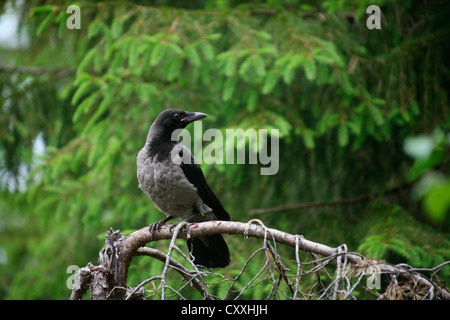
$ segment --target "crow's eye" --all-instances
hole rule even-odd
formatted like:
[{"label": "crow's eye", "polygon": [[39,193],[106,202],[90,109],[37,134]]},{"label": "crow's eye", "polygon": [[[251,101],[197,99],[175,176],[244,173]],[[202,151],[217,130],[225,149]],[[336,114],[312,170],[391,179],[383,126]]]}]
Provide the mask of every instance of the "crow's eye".
[{"label": "crow's eye", "polygon": [[175,119],[179,119],[180,118],[180,114],[177,113],[173,115],[174,120]]}]

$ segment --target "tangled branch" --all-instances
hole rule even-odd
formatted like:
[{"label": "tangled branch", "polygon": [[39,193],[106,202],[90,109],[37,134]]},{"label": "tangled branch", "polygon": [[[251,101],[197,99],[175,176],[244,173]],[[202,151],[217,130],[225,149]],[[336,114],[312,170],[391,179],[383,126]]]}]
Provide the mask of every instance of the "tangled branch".
[{"label": "tangled branch", "polygon": [[[450,260],[431,269],[413,268],[405,264],[393,265],[363,256],[357,253],[349,252],[345,244],[335,248],[308,240],[302,236],[290,234],[279,230],[268,228],[257,218],[246,223],[231,221],[213,221],[198,223],[180,223],[171,231],[170,226],[164,226],[151,237],[147,227],[139,230],[125,237],[118,231],[109,230],[105,240],[105,247],[99,254],[99,266],[95,266],[91,263],[78,271],[74,281],[71,299],[79,299],[90,289],[92,299],[146,299],[145,286],[159,282],[159,288],[153,289],[163,300],[174,296],[184,300],[183,290],[191,286],[201,294],[204,299],[239,299],[244,293],[260,285],[270,284],[270,289],[265,292],[267,299],[357,299],[356,289],[364,284],[363,278],[367,278],[365,288],[380,299],[450,299],[450,292],[439,281],[438,273]],[[210,270],[198,269],[176,244],[175,240],[179,238],[186,239],[213,234],[231,234],[263,239],[262,246],[251,254],[236,276],[228,277]],[[128,269],[135,256],[148,256],[164,263],[162,274],[151,276],[133,288],[127,286]],[[289,260],[295,267],[295,274],[288,268],[276,244],[286,245],[295,249],[295,261]],[[146,246],[149,242],[171,239],[167,254]],[[382,275],[388,278],[386,288],[382,293],[373,292],[368,284],[379,281]],[[253,274],[248,275],[257,255],[261,252],[266,254],[261,268]],[[183,278],[183,282],[177,281],[178,289],[168,282],[168,270],[174,270]],[[212,293],[215,286],[225,286],[221,297]],[[300,254],[303,250],[309,255],[312,261],[301,261]],[[173,258],[175,251],[186,261],[182,263]],[[209,276],[221,279],[211,282],[205,280]],[[336,268],[331,268],[331,262],[336,262]],[[428,278],[422,272],[432,273]],[[245,279],[245,284],[238,284]]]}]

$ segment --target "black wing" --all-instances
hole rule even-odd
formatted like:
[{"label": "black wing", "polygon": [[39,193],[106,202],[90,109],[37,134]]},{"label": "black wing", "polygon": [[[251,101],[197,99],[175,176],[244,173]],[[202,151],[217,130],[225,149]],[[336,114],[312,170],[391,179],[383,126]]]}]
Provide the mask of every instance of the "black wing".
[{"label": "black wing", "polygon": [[180,166],[184,173],[186,177],[197,189],[199,195],[203,202],[209,206],[213,211],[217,219],[220,220],[231,221],[230,215],[228,213],[224,208],[222,204],[218,198],[209,186],[206,181],[203,173],[199,164],[195,163],[194,159],[191,155],[191,163],[189,164],[182,162]]}]

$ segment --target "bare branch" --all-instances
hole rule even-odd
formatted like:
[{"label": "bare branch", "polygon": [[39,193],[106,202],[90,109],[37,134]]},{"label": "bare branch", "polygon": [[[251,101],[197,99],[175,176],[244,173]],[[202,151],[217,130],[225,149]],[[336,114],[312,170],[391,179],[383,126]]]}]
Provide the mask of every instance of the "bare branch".
[{"label": "bare branch", "polygon": [[80,269],[75,276],[71,295],[70,300],[77,300],[81,299],[84,294],[89,287],[89,286],[91,282],[91,271],[89,265]]},{"label": "bare branch", "polygon": [[[246,223],[231,221],[211,221],[191,224],[181,223],[174,228],[170,226],[163,226],[151,235],[146,227],[124,237],[117,231],[110,230],[105,238],[106,246],[100,253],[100,266],[89,265],[80,270],[75,279],[71,299],[80,299],[89,285],[91,292],[91,297],[97,299],[138,299],[143,298],[143,286],[158,280],[161,282],[161,299],[173,296],[185,299],[181,290],[190,284],[203,295],[204,299],[215,299],[209,291],[208,286],[230,282],[224,298],[240,298],[245,291],[256,287],[262,283],[271,283],[271,288],[267,298],[279,298],[298,299],[299,293],[303,298],[338,299],[356,298],[352,293],[361,282],[369,267],[374,267],[382,274],[391,275],[391,281],[385,293],[379,294],[379,298],[398,298],[404,296],[423,299],[450,299],[450,294],[448,289],[422,275],[418,271],[433,271],[433,276],[450,262],[445,262],[431,269],[413,268],[405,264],[393,265],[365,257],[357,253],[349,252],[345,244],[335,248],[306,239],[301,236],[266,227],[260,220],[254,219]],[[241,235],[245,238],[251,237],[263,240],[263,246],[252,253],[238,274],[231,279],[208,270],[201,270],[174,244],[177,238],[194,238],[214,234],[224,234]],[[127,281],[128,269],[134,257],[144,255],[152,257],[164,262],[164,269],[161,275],[149,277],[134,288],[127,289]],[[276,243],[289,246],[295,249],[295,262],[297,266],[295,274],[288,274],[289,270],[281,260]],[[248,282],[235,291],[234,286],[238,280],[243,280],[243,273],[256,269],[248,267],[258,253],[265,252],[265,261],[260,269],[251,276],[246,278]],[[317,274],[317,284],[321,285],[320,293],[312,293],[316,285],[312,286],[310,293],[302,292],[299,287],[301,277]],[[167,283],[167,271],[174,268],[184,279],[182,286],[175,288]],[[171,239],[167,254],[145,246],[150,242]],[[177,250],[193,269],[191,271],[172,257],[173,250]],[[205,282],[203,277],[207,275],[218,275],[223,279],[216,282]],[[313,261],[300,261],[299,250],[307,252]],[[333,277],[326,269],[332,261],[336,261],[336,270]],[[325,285],[320,278],[319,271],[324,272],[328,278]],[[280,287],[282,280],[286,283],[289,294]],[[315,265],[306,270],[302,268],[310,264]],[[172,290],[172,295],[167,295],[166,289]],[[230,297],[231,293],[237,293],[235,297]],[[289,281],[294,276],[296,281]]]},{"label": "bare branch", "polygon": [[[205,300],[213,300],[212,296],[208,290],[204,282],[197,279],[197,273],[192,272],[186,268],[182,264],[171,258],[169,259],[170,267],[177,271],[188,283],[192,283],[193,287],[201,293]],[[153,248],[144,247],[138,249],[138,255],[145,255],[157,259],[163,263],[167,263],[167,255],[160,251]],[[143,286],[146,283],[142,283]],[[139,285],[137,288],[142,285]]]}]

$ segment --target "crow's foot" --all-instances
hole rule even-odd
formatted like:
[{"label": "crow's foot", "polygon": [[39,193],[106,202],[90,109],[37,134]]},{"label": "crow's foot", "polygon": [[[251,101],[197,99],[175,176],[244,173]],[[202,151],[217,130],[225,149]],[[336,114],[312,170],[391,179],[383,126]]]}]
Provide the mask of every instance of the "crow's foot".
[{"label": "crow's foot", "polygon": [[171,216],[167,216],[167,217],[163,219],[153,223],[150,225],[149,226],[149,232],[152,238],[154,236],[154,232],[161,230],[159,229],[174,217]]}]

